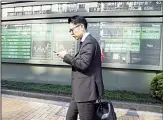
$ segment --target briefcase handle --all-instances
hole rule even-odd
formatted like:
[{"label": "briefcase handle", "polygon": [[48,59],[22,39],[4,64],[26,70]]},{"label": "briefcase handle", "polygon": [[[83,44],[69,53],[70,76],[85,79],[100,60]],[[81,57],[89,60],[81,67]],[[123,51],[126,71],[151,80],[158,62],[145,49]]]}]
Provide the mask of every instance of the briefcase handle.
[{"label": "briefcase handle", "polygon": [[102,98],[101,97],[96,101],[98,101],[101,111],[103,107],[102,106],[102,101],[101,100]]},{"label": "briefcase handle", "polygon": [[103,96],[99,97],[97,101],[99,102],[97,103],[101,103],[102,101],[102,97]]}]

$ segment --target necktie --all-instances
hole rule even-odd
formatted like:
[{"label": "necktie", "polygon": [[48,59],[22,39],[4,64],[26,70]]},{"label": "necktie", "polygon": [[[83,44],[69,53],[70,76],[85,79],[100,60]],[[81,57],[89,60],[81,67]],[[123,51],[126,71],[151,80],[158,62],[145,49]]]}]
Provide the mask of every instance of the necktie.
[{"label": "necktie", "polygon": [[80,42],[79,50],[81,48],[82,44],[82,42]]}]

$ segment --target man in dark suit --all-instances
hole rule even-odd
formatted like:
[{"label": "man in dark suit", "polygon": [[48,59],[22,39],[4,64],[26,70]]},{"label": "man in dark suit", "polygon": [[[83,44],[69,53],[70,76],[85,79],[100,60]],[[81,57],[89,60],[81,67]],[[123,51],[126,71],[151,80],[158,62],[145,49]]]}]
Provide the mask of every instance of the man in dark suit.
[{"label": "man in dark suit", "polygon": [[79,116],[80,120],[94,120],[95,104],[96,100],[97,100],[103,96],[104,92],[104,88],[102,75],[101,60],[101,53],[99,45],[97,41],[91,34],[87,32],[87,22],[85,18],[81,16],[75,16],[71,17],[67,20],[70,25],[70,29],[69,31],[73,37],[77,40],[80,40],[80,46],[79,50],[75,56],[72,56],[65,51],[58,52],[57,55],[62,58],[63,58],[63,61],[71,65],[72,67],[72,99],[70,103],[68,111],[66,116],[66,120],[77,120],[77,116],[79,113]]}]

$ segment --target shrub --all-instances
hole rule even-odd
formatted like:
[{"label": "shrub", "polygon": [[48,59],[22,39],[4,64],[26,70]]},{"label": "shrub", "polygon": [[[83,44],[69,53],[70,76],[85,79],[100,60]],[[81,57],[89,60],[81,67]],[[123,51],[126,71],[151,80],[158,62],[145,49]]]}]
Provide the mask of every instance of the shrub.
[{"label": "shrub", "polygon": [[161,100],[162,102],[163,100],[163,72],[159,73],[155,76],[151,82],[150,86],[151,94],[152,96],[156,98]]}]

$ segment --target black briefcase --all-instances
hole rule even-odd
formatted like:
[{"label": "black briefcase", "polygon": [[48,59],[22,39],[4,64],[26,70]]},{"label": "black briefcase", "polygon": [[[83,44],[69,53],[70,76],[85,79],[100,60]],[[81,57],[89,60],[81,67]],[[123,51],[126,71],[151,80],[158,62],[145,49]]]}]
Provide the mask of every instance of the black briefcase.
[{"label": "black briefcase", "polygon": [[116,114],[114,110],[113,104],[110,102],[105,102],[107,101],[103,102],[99,101],[100,102],[96,103],[96,107],[95,120],[117,120]]}]

